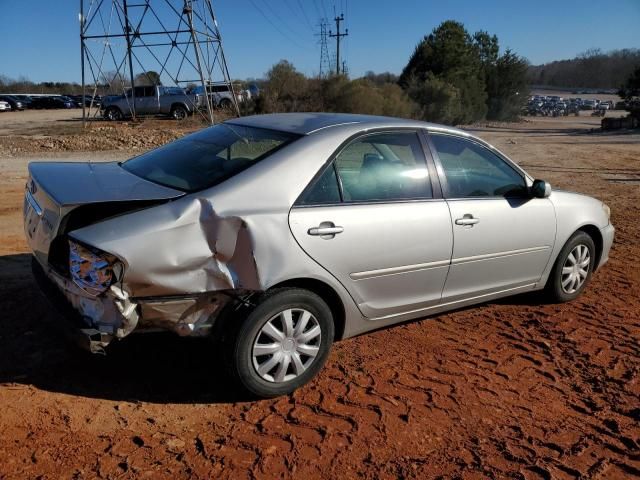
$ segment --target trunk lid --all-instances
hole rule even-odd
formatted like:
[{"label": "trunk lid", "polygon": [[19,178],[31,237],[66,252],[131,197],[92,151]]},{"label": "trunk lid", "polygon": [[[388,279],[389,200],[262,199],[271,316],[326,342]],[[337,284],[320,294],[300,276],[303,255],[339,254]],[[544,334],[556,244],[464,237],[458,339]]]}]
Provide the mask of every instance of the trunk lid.
[{"label": "trunk lid", "polygon": [[57,236],[66,234],[65,226],[68,214],[79,207],[94,205],[101,206],[110,205],[109,212],[124,212],[123,206],[135,208],[150,204],[154,201],[163,201],[184,196],[184,192],[156,184],[135,175],[120,167],[117,162],[97,163],[57,162],[31,162],[29,166],[29,176],[26,187],[23,212],[25,233],[30,247],[40,262],[46,265],[51,244]]}]

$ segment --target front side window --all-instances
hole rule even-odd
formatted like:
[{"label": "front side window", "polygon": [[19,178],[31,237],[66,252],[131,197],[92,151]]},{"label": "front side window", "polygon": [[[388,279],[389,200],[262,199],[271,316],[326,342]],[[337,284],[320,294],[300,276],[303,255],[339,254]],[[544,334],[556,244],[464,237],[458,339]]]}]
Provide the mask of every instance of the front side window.
[{"label": "front side window", "polygon": [[527,190],[524,178],[506,162],[488,149],[470,140],[448,135],[430,134],[445,174],[447,186],[447,196],[450,198],[512,196],[522,196],[526,194]]},{"label": "front side window", "polygon": [[413,132],[394,132],[368,135],[354,141],[341,151],[335,159],[335,166],[342,185],[343,201],[350,202],[398,200],[428,198],[432,197],[431,185],[423,151],[417,133]]},{"label": "front side window", "polygon": [[123,163],[122,167],[132,173],[153,182],[188,192],[198,191],[215,185],[254,165],[299,137],[295,134],[265,129],[223,123],[188,136],[133,158]]}]

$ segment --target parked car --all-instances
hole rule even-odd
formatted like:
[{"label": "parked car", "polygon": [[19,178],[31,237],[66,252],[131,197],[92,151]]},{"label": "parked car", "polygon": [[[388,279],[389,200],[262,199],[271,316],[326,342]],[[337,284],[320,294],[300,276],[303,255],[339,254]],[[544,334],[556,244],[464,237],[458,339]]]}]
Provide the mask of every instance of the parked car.
[{"label": "parked car", "polygon": [[11,107],[11,110],[16,111],[23,111],[24,107],[22,101],[16,97],[12,95],[4,95],[0,96],[0,101],[8,102]]},{"label": "parked car", "polygon": [[581,108],[584,110],[593,110],[597,105],[596,101],[595,100],[587,99],[582,102],[582,104]]},{"label": "parked car", "polygon": [[95,107],[99,107],[101,103],[101,97],[98,96],[92,97],[88,95],[83,97],[82,95],[65,95],[74,101],[78,106],[78,107],[82,107],[84,102],[84,106],[88,107],[93,105]]},{"label": "parked car", "polygon": [[75,108],[74,104],[71,100],[63,98],[59,96],[35,96],[37,97],[32,97],[32,101],[30,107],[36,109],[54,109],[71,108]]},{"label": "parked car", "polygon": [[81,108],[82,106],[82,102],[77,99],[64,95],[60,95],[62,96],[56,97],[58,98],[65,102],[69,102],[72,106],[72,108]]},{"label": "parked car", "polygon": [[26,95],[20,94],[16,94],[18,95],[12,95],[19,99],[23,105],[24,108],[31,108],[32,101],[32,97]]},{"label": "parked car", "polygon": [[100,106],[101,111],[104,117],[109,120],[120,120],[130,116],[133,109],[133,97],[135,97],[135,110],[137,115],[169,115],[178,120],[182,120],[198,109],[201,104],[200,96],[185,93],[183,89],[176,87],[152,86],[135,87],[132,95],[131,89],[124,95],[104,97]]},{"label": "parked car", "polygon": [[9,111],[11,110],[11,106],[8,102],[4,101],[0,101],[0,111]]},{"label": "parked car", "polygon": [[552,302],[573,301],[583,292],[595,271],[607,261],[614,234],[605,203],[581,194],[552,189],[546,181],[535,179],[489,144],[456,128],[410,120],[360,115],[303,113],[237,117],[123,162],[90,163],[30,162],[25,198],[24,229],[34,257],[33,273],[47,296],[82,327],[77,332],[91,351],[100,352],[112,341],[136,331],[171,330],[183,335],[205,335],[214,339],[232,375],[248,391],[263,398],[288,393],[309,381],[323,366],[333,342],[385,326],[510,295],[544,289]]},{"label": "parked car", "polygon": [[[207,85],[207,92],[211,100],[213,106],[217,108],[223,108],[228,109],[233,107],[233,94],[230,87],[227,83],[214,83],[216,84]],[[252,96],[251,90],[242,91],[238,86],[234,92],[239,103]],[[196,87],[191,92],[204,97],[204,89],[201,85]],[[257,86],[254,85],[255,89],[251,89],[257,92]]]}]

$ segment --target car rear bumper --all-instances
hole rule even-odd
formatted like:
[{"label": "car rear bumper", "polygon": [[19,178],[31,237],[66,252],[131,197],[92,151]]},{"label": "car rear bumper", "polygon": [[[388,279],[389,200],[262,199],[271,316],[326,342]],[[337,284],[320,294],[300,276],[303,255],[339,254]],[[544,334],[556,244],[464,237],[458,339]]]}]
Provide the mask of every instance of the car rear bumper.
[{"label": "car rear bumper", "polygon": [[609,257],[609,253],[612,245],[614,237],[615,229],[612,224],[609,223],[608,225],[600,230],[602,235],[603,243],[602,253],[600,259],[597,269],[604,265],[608,261]]},{"label": "car rear bumper", "polygon": [[46,274],[44,269],[34,256],[32,259],[32,273],[35,281],[45,297],[58,314],[58,321],[57,326],[71,339],[82,348],[93,353],[104,353],[104,349],[114,337],[110,334],[98,330],[91,325],[72,304],[56,283]]},{"label": "car rear bumper", "polygon": [[106,293],[93,297],[85,292],[72,281],[62,276],[50,267],[42,265],[34,255],[32,259],[32,271],[37,284],[50,303],[62,318],[60,322],[66,332],[83,348],[93,353],[105,353],[105,349],[113,339],[121,339],[135,331],[139,332],[163,330],[172,331],[182,336],[201,336],[208,335],[216,319],[224,307],[237,296],[234,292],[209,292],[159,297],[147,297],[131,298],[119,287],[112,285]]}]

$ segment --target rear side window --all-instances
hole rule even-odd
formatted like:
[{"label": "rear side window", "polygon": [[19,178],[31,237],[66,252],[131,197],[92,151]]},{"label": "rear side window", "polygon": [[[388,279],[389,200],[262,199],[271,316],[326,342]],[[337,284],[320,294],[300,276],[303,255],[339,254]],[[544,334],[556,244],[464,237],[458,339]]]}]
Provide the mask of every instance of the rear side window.
[{"label": "rear side window", "polygon": [[431,138],[438,154],[446,179],[447,198],[517,196],[526,195],[527,190],[524,177],[497,155],[486,148],[470,140],[448,135],[430,134]]},{"label": "rear side window", "polygon": [[188,192],[198,191],[220,183],[257,163],[297,139],[298,135],[272,130],[222,123],[175,141],[122,163],[123,168],[134,174],[153,182]]},{"label": "rear side window", "polygon": [[325,170],[321,176],[317,178],[303,194],[298,202],[300,205],[310,205],[333,204],[340,203],[341,199],[339,190],[338,181],[334,165],[330,164]]}]

